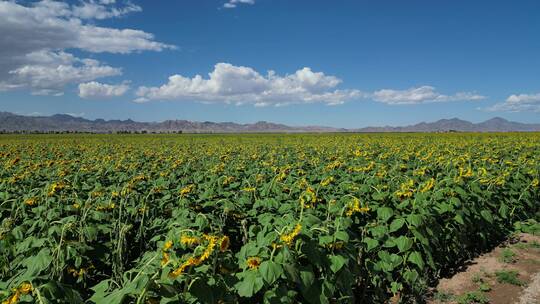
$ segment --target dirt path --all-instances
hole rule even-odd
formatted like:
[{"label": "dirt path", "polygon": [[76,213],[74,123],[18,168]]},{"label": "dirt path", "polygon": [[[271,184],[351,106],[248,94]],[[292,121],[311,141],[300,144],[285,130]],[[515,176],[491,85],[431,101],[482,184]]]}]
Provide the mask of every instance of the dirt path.
[{"label": "dirt path", "polygon": [[540,304],[540,237],[528,234],[520,234],[515,242],[511,244],[503,244],[492,251],[477,258],[470,262],[464,271],[458,273],[449,278],[444,278],[440,280],[433,297],[428,303],[432,304],[447,303],[461,303],[522,304]]},{"label": "dirt path", "polygon": [[529,285],[522,294],[519,300],[518,304],[540,303],[540,273],[537,273],[533,278],[533,279]]}]

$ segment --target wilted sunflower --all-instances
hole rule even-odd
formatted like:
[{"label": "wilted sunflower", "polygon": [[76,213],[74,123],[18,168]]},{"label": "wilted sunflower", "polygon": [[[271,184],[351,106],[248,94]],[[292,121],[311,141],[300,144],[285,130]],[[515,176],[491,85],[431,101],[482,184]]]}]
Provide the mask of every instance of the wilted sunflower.
[{"label": "wilted sunflower", "polygon": [[223,236],[220,243],[220,251],[223,252],[227,250],[230,242],[230,240],[228,236]]}]

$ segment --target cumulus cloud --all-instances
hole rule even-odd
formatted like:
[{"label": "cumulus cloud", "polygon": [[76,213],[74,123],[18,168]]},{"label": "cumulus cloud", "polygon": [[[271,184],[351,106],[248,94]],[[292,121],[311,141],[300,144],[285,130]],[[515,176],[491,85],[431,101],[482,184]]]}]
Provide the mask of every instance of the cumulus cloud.
[{"label": "cumulus cloud", "polygon": [[[114,0],[84,0],[71,5],[65,2],[45,0],[25,4],[15,1],[0,1],[0,72],[0,90],[10,90],[22,88],[37,89],[33,92],[56,92],[61,84],[76,83],[119,74],[120,69],[106,66],[95,60],[75,58],[65,50],[76,49],[87,52],[96,53],[105,52],[123,54],[144,51],[159,51],[175,47],[155,41],[152,34],[139,30],[95,26],[94,21],[109,18],[121,17],[132,12],[137,12],[142,9],[128,1],[118,5]],[[50,61],[45,64],[33,61],[40,56],[48,57]],[[69,62],[63,61],[60,57],[69,57]],[[60,77],[60,81],[53,81],[52,77]],[[45,87],[47,82],[51,83],[51,88]]]},{"label": "cumulus cloud", "polygon": [[435,88],[431,86],[422,86],[415,88],[410,88],[406,90],[383,89],[374,92],[371,96],[373,100],[387,104],[394,105],[413,104],[417,104],[437,102],[462,101],[472,101],[485,99],[485,96],[470,92],[459,92],[452,95],[445,95],[437,92]]},{"label": "cumulus cloud", "polygon": [[80,59],[68,53],[62,52],[41,51],[28,54],[24,57],[24,64],[8,72],[10,77],[7,86],[12,86],[12,88],[27,88],[31,89],[33,94],[40,95],[62,95],[63,87],[71,83],[76,83],[88,81],[99,78],[120,75],[121,69],[105,65],[96,60],[90,59]]},{"label": "cumulus cloud", "polygon": [[255,4],[255,0],[231,0],[229,1],[223,5],[226,8],[235,8],[240,4],[247,4],[251,5]]},{"label": "cumulus cloud", "polygon": [[91,98],[101,99],[105,98],[118,97],[124,95],[129,89],[129,85],[126,83],[115,85],[105,84],[94,81],[90,82],[82,83],[78,85],[79,91],[79,97],[88,99]]},{"label": "cumulus cloud", "polygon": [[331,105],[341,104],[348,100],[361,97],[363,93],[357,90],[341,90],[336,88],[342,81],[334,76],[328,76],[321,72],[314,72],[308,67],[301,69],[290,75],[280,76],[273,71],[269,71],[265,76],[249,67],[237,66],[227,63],[217,63],[213,71],[209,73],[207,78],[197,75],[191,78],[180,75],[169,76],[168,82],[158,87],[139,87],[136,93],[138,97],[135,101],[140,102],[155,100],[178,100],[195,101],[215,103],[220,102],[238,104],[252,104],[256,106],[265,106],[274,105],[278,106],[296,103],[323,103]]},{"label": "cumulus cloud", "polygon": [[536,112],[540,112],[540,93],[536,94],[518,94],[510,95],[504,102],[496,104],[486,109],[489,111],[498,112],[498,111],[507,112],[523,112],[527,111]]}]

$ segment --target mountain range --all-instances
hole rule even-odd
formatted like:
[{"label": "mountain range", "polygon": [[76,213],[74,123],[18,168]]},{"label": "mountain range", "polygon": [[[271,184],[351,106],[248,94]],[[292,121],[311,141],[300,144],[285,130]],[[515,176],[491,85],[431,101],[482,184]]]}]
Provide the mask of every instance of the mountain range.
[{"label": "mountain range", "polygon": [[451,131],[464,132],[525,132],[540,131],[540,124],[529,124],[510,121],[499,117],[497,117],[478,123],[474,123],[456,118],[448,119],[443,119],[429,123],[423,122],[413,125],[401,127],[393,127],[389,126],[383,127],[369,127],[353,130],[357,132],[447,132]]},{"label": "mountain range", "polygon": [[498,117],[479,123],[474,123],[456,118],[450,119],[443,119],[429,123],[424,122],[413,125],[398,127],[387,126],[383,127],[371,127],[352,129],[336,128],[320,126],[291,126],[263,121],[250,124],[240,124],[232,122],[197,122],[185,120],[168,120],[161,122],[137,122],[130,119],[126,120],[105,120],[101,119],[91,120],[64,114],[58,114],[50,116],[25,116],[7,112],[0,112],[0,131],[7,132],[18,132],[23,131],[36,132],[57,132],[70,131],[100,133],[120,132],[124,131],[133,132],[176,132],[181,131],[185,133],[235,133],[280,132],[285,133],[308,132],[447,132],[451,131],[464,132],[517,132],[540,131],[540,124],[528,124],[510,121]]}]

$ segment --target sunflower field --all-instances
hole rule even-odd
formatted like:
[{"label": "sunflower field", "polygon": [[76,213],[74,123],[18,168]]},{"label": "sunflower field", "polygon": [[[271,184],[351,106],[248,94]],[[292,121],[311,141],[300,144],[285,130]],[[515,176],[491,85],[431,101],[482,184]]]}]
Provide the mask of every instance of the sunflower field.
[{"label": "sunflower field", "polygon": [[503,134],[320,134],[172,135],[4,135],[0,137],[0,300],[3,304],[26,303],[383,303],[392,298],[405,302],[422,301],[423,293],[446,271],[503,240],[518,222],[539,219],[540,195],[540,133],[507,133]]}]

